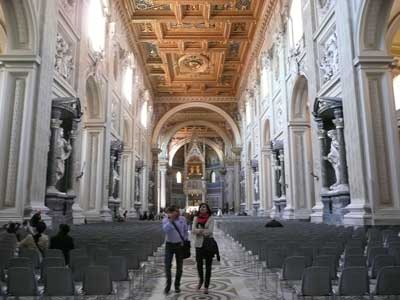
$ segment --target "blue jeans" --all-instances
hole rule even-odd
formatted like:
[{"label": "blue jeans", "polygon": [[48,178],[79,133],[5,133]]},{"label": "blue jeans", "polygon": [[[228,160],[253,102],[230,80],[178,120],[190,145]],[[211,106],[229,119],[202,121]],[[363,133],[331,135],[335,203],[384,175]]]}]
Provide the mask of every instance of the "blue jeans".
[{"label": "blue jeans", "polygon": [[176,263],[177,267],[176,271],[175,282],[174,284],[176,289],[180,287],[180,281],[181,279],[183,266],[182,249],[181,243],[174,243],[166,242],[165,253],[165,265],[166,281],[166,285],[169,289],[170,288],[172,283],[172,277],[171,272],[172,262],[174,254],[175,254]]}]

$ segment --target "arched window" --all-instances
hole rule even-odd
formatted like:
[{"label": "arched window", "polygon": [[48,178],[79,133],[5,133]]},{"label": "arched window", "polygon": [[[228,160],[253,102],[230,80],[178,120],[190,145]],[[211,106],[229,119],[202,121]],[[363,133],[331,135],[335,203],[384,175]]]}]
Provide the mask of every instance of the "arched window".
[{"label": "arched window", "polygon": [[147,128],[148,111],[148,103],[149,102],[145,101],[142,106],[141,111],[141,123],[143,126],[143,127]]},{"label": "arched window", "polygon": [[393,80],[394,97],[395,103],[395,107],[396,111],[400,110],[400,75],[397,75]]},{"label": "arched window", "polygon": [[301,4],[301,0],[292,0],[291,9],[290,7],[289,27],[290,25],[289,32],[289,41],[291,48],[295,47],[302,37],[303,33],[302,9]]},{"label": "arched window", "polygon": [[105,47],[106,19],[104,13],[103,0],[90,0],[88,10],[88,19],[87,17],[88,25],[88,34],[90,41],[90,45],[93,50],[97,52],[102,52]]},{"label": "arched window", "polygon": [[176,174],[176,183],[180,183],[178,184],[182,183],[182,174],[179,170]]},{"label": "arched window", "polygon": [[124,72],[122,86],[122,92],[124,96],[130,105],[132,102],[132,94],[133,74],[133,70],[130,64],[129,64],[125,67]]},{"label": "arched window", "polygon": [[210,178],[211,176],[211,183],[215,183],[216,181],[216,175],[214,171],[212,171],[211,174]]}]

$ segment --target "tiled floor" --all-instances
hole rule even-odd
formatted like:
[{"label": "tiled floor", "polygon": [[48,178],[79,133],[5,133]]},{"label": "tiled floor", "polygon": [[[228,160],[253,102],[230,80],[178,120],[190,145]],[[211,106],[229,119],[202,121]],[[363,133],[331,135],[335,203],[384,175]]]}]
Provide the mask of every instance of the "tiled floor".
[{"label": "tiled floor", "polygon": [[[146,292],[138,295],[137,299],[156,300],[162,299],[175,300],[192,300],[215,299],[226,300],[277,299],[277,277],[272,277],[268,274],[268,281],[262,278],[260,270],[261,263],[251,263],[253,257],[246,255],[242,248],[230,238],[226,236],[220,231],[215,231],[215,238],[218,243],[221,255],[221,261],[217,262],[215,258],[213,263],[211,283],[209,289],[209,294],[204,294],[202,289],[199,292],[196,288],[198,283],[196,266],[193,252],[191,258],[185,260],[180,293],[175,293],[173,288],[167,296],[162,293],[165,285],[164,268],[162,260],[162,248],[159,253],[159,259],[151,262],[147,269]],[[267,286],[264,284],[268,282]]]}]

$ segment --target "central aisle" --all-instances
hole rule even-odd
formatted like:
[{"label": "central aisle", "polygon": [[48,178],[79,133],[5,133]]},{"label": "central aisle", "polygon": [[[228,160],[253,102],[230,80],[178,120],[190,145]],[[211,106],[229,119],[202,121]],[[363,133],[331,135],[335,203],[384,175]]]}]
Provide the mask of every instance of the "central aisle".
[{"label": "central aisle", "polygon": [[[259,285],[261,281],[257,274],[254,267],[249,262],[251,258],[244,252],[240,245],[234,242],[231,238],[226,236],[221,230],[215,229],[214,236],[219,246],[222,261],[218,262],[214,257],[211,281],[209,289],[209,294],[204,294],[203,289],[197,290],[198,280],[193,248],[191,258],[184,260],[184,266],[180,293],[175,293],[172,285],[171,292],[167,295],[162,294],[165,286],[164,265],[160,258],[157,262],[153,262],[149,267],[146,294],[142,299],[154,300],[165,299],[184,300],[211,299],[228,300],[275,299],[270,293],[268,297],[266,292],[261,292]],[[172,271],[175,272],[175,264]]]}]

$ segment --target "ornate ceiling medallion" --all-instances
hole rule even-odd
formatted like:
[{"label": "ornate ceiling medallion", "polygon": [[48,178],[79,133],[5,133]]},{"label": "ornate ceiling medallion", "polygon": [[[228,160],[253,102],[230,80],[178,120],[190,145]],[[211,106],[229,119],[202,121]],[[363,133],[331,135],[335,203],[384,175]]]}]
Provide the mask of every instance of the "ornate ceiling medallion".
[{"label": "ornate ceiling medallion", "polygon": [[208,68],[209,66],[209,62],[208,58],[202,55],[195,55],[191,54],[189,55],[185,55],[180,58],[178,62],[179,67],[181,73],[201,73],[205,72]]}]

